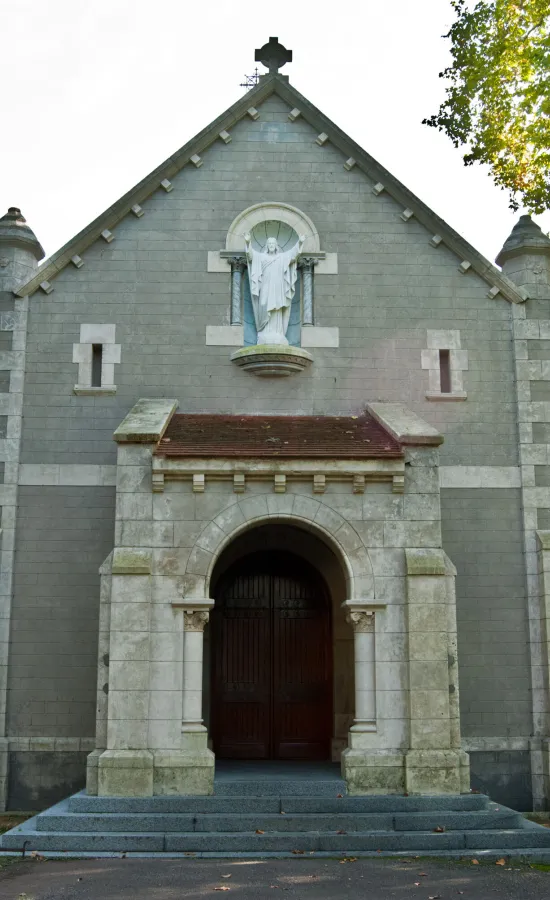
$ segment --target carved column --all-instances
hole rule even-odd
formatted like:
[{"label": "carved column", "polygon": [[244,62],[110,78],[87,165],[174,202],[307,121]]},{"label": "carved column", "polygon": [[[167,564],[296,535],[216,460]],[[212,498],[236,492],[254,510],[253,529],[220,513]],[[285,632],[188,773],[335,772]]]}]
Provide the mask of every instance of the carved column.
[{"label": "carved column", "polygon": [[313,325],[313,270],[317,260],[309,257],[302,257],[299,264],[302,271],[303,294],[302,307],[302,323],[304,326]]},{"label": "carved column", "polygon": [[202,718],[202,688],[203,666],[203,646],[204,628],[210,616],[208,611],[190,611],[184,610],[184,614],[183,679],[182,718],[182,732],[197,732],[206,731]]},{"label": "carved column", "polygon": [[242,255],[231,257],[231,325],[238,325],[242,324],[242,275],[246,267],[246,258]]},{"label": "carved column", "polygon": [[354,732],[376,732],[376,686],[375,663],[375,615],[373,611],[356,610],[347,613],[346,618],[353,628],[354,634],[355,668],[355,713],[354,724],[351,729]]}]

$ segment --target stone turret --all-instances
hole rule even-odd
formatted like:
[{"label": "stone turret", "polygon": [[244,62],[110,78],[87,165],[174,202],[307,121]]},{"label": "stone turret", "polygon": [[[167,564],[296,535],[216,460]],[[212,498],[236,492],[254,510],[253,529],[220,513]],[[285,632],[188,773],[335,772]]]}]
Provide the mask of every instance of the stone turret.
[{"label": "stone turret", "polygon": [[43,249],[32,230],[28,227],[20,209],[16,207],[10,207],[5,215],[0,218],[0,291],[13,291],[22,283],[30,277],[45,254]]},{"label": "stone turret", "polygon": [[504,273],[519,286],[525,288],[532,299],[550,300],[550,239],[542,231],[529,215],[522,215],[517,222],[496,259],[497,265],[501,266]]}]

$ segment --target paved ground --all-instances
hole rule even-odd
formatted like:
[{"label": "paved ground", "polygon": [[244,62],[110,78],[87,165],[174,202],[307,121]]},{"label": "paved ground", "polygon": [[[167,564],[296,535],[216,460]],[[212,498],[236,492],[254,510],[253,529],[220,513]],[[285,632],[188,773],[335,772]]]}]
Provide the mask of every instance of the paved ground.
[{"label": "paved ground", "polygon": [[430,900],[436,898],[457,900],[461,894],[465,900],[547,900],[550,896],[550,871],[540,871],[525,866],[510,868],[487,862],[476,866],[469,862],[432,862],[428,860],[384,860],[360,859],[343,863],[335,859],[259,860],[235,860],[231,861],[180,859],[99,859],[95,860],[37,861],[18,862],[0,870],[0,900],[184,900],[192,900],[225,895],[236,900],[276,900],[279,894],[290,899],[349,900]]}]

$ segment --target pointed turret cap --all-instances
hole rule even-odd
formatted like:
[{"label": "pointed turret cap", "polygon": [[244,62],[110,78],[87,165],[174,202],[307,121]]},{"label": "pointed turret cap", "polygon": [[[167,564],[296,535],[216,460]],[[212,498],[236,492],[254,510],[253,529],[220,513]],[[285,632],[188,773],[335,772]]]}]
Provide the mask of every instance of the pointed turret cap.
[{"label": "pointed turret cap", "polygon": [[0,247],[5,246],[18,247],[26,250],[32,253],[38,261],[45,256],[44,251],[34,233],[26,223],[26,221],[19,208],[15,207],[10,207],[5,215],[0,218]]},{"label": "pointed turret cap", "polygon": [[522,215],[515,225],[496,259],[496,263],[501,266],[508,260],[523,254],[550,254],[550,240],[533,220],[530,215]]}]

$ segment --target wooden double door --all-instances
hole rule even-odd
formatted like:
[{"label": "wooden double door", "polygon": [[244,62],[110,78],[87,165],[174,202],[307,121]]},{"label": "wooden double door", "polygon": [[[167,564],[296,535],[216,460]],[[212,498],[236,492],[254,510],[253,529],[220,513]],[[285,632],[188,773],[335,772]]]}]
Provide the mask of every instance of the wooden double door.
[{"label": "wooden double door", "polygon": [[219,758],[234,759],[329,760],[332,728],[332,659],[329,597],[323,581],[311,566],[289,552],[252,553],[230,569],[220,583],[211,617],[212,651],[212,734],[215,753]]}]

